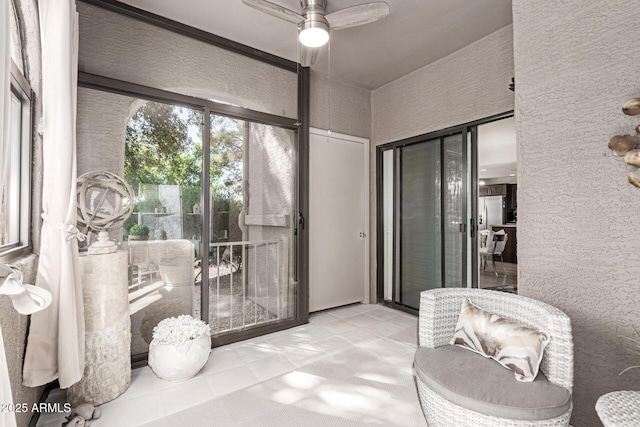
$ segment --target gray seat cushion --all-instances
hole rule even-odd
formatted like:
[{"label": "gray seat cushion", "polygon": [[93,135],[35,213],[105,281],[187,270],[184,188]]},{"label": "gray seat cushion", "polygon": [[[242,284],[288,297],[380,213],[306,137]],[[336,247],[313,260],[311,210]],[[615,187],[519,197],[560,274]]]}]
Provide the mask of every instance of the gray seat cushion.
[{"label": "gray seat cushion", "polygon": [[419,347],[414,358],[414,366],[418,379],[439,395],[457,405],[476,412],[495,417],[524,420],[542,420],[557,417],[566,412],[571,407],[571,393],[564,388],[549,382],[541,371],[533,382],[520,382],[515,380],[513,372],[505,368],[495,361],[458,346],[449,345],[436,348]]}]

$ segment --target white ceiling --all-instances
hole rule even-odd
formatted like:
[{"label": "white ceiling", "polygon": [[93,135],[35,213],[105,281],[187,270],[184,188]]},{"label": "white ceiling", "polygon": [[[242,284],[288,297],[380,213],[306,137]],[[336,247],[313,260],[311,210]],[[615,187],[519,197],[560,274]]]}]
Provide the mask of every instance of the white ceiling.
[{"label": "white ceiling", "polygon": [[[411,72],[450,54],[512,23],[511,0],[384,0],[390,5],[390,15],[379,21],[363,26],[331,32],[330,75],[332,79],[370,90],[376,89]],[[128,4],[270,53],[292,60],[297,61],[297,31],[295,25],[247,7],[239,0],[123,0]],[[367,2],[366,0],[328,0],[327,12]],[[325,76],[329,73],[327,49],[323,49],[313,69]],[[299,0],[270,0],[297,12],[301,12]]]}]

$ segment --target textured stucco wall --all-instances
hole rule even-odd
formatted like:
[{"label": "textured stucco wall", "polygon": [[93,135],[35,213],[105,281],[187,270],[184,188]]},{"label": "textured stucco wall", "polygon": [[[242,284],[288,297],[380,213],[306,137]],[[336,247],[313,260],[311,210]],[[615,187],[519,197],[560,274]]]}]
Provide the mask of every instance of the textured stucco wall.
[{"label": "textured stucco wall", "polygon": [[375,145],[418,135],[490,116],[513,109],[513,93],[508,88],[513,72],[512,26],[509,25],[450,55],[386,85],[372,92],[372,139]]},{"label": "textured stucco wall", "polygon": [[124,167],[126,126],[132,114],[131,110],[137,103],[135,98],[84,88],[78,88],[78,107],[76,125],[78,168],[78,176],[88,172],[99,170],[105,170],[123,176]]},{"label": "textured stucco wall", "polygon": [[329,78],[313,71],[311,72],[310,103],[310,123],[311,127],[328,130],[369,139],[371,131],[371,91],[333,81],[329,84]]},{"label": "textured stucco wall", "polygon": [[[0,296],[0,323],[11,384],[14,403],[19,404],[26,403],[31,407],[33,403],[38,402],[39,398],[43,391],[42,387],[31,388],[22,386],[22,368],[29,321],[29,317],[20,314],[14,309],[9,297]],[[34,255],[30,255],[13,263],[20,267],[24,275],[24,283],[33,284],[35,280],[38,257]],[[32,415],[29,411],[25,413],[16,413],[16,419],[19,427],[26,427]]]},{"label": "textured stucco wall", "polygon": [[79,2],[80,28],[79,70],[86,72],[162,89],[173,90],[192,95],[204,88],[208,97],[253,109],[292,118],[297,117],[297,74],[211,45],[143,22]]},{"label": "textured stucco wall", "polygon": [[513,27],[509,25],[470,45],[446,57],[382,87],[372,92],[371,134],[370,201],[371,224],[370,233],[370,278],[372,299],[376,294],[376,169],[375,158],[377,145],[431,132],[508,111],[514,109],[514,97],[508,86],[513,76]]},{"label": "textured stucco wall", "polygon": [[640,10],[637,0],[537,2],[514,0],[514,41],[518,159],[518,226],[519,290],[521,294],[548,302],[562,309],[571,317],[575,343],[575,373],[573,426],[600,426],[594,407],[597,397],[612,390],[640,390],[640,370],[634,370],[620,377],[617,373],[640,360],[628,353],[629,346],[619,335],[633,336],[632,325],[640,329],[640,293],[637,286],[640,273],[640,242],[635,224],[640,205],[640,190],[627,183],[627,168],[621,158],[613,157],[607,148],[608,140],[615,134],[631,133],[640,120],[626,116],[621,112],[621,105],[630,98],[640,96],[638,65],[640,42],[633,27],[640,19]]}]

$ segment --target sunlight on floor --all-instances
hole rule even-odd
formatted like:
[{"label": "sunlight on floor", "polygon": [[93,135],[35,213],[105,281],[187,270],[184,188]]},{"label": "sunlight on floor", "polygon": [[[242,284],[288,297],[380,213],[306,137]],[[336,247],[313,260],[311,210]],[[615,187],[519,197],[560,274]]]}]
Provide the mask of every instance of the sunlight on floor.
[{"label": "sunlight on floor", "polygon": [[[298,426],[302,427],[349,426],[426,426],[417,395],[412,370],[413,355],[417,346],[417,317],[377,305],[354,305],[311,315],[309,324],[257,338],[213,349],[208,363],[196,377],[183,383],[171,383],[158,379],[148,367],[133,370],[131,387],[121,397],[102,405],[103,416],[91,424],[95,427],[128,426],[161,427],[188,427],[199,426],[215,420],[215,426]],[[65,414],[43,414],[37,425],[49,427],[59,426]],[[51,393],[48,401],[65,401],[64,393],[58,390]]]}]

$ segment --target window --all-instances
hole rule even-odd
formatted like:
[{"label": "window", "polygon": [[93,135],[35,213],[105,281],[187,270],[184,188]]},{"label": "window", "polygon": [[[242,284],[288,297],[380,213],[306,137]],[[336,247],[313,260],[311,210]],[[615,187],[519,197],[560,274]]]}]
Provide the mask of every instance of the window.
[{"label": "window", "polygon": [[24,63],[20,29],[14,6],[10,15],[11,35],[11,62],[9,95],[4,101],[8,102],[9,118],[9,129],[5,135],[6,139],[0,142],[0,255],[6,255],[29,245],[30,184],[31,136],[31,89],[24,75]]}]

